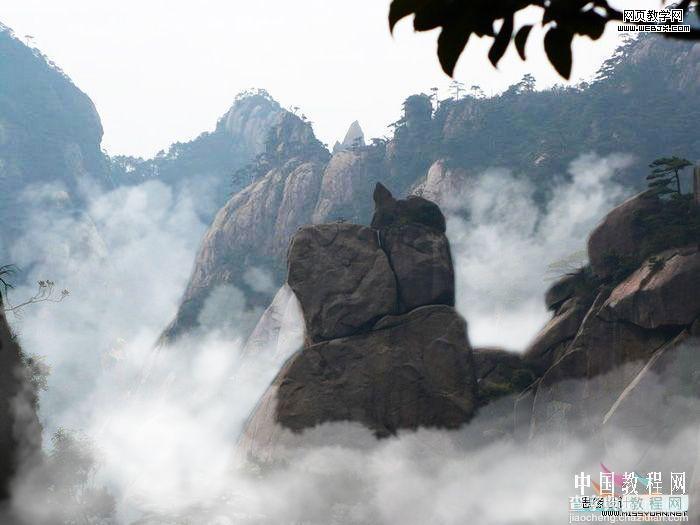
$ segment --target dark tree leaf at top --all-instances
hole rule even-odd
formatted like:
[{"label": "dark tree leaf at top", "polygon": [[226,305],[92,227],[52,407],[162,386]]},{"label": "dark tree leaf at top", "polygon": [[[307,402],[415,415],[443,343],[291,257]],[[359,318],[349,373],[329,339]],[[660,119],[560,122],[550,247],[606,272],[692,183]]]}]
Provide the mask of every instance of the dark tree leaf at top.
[{"label": "dark tree leaf at top", "polygon": [[[601,37],[608,22],[623,20],[623,13],[611,7],[606,0],[393,0],[390,7],[389,22],[392,32],[396,23],[407,16],[414,15],[413,25],[416,31],[425,31],[442,28],[438,40],[438,55],[442,68],[451,77],[458,59],[472,35],[493,37],[494,41],[488,53],[489,62],[496,66],[513,39],[520,57],[525,61],[525,47],[532,25],[525,25],[515,30],[514,19],[516,13],[531,6],[543,8],[541,24],[546,27],[544,44],[548,59],[561,76],[568,79],[571,73],[572,59],[571,45],[576,36],[586,36],[595,41]],[[690,32],[662,33],[665,37],[696,40],[700,39],[700,30],[692,27]],[[675,7],[687,14],[699,4],[700,0],[683,0]],[[501,23],[496,33],[497,22]]]}]

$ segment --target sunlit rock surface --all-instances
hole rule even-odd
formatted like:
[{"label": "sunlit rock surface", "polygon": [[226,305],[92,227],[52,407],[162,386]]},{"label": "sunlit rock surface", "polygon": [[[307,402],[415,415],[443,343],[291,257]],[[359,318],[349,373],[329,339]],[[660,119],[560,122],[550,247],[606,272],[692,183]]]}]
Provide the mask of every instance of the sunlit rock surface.
[{"label": "sunlit rock surface", "polygon": [[626,321],[645,328],[654,329],[667,326],[687,326],[700,316],[700,253],[697,247],[690,247],[683,249],[673,249],[655,256],[653,260],[646,261],[641,267],[614,289],[604,305],[601,313],[609,320]]}]

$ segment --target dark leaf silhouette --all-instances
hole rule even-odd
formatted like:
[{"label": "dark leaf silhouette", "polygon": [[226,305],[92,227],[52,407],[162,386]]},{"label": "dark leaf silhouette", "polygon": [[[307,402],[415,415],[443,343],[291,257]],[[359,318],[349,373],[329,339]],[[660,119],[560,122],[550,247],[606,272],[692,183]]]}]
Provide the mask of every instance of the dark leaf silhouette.
[{"label": "dark leaf silhouette", "polygon": [[519,29],[514,39],[517,51],[522,60],[526,60],[525,51],[526,42],[533,25],[525,25]]},{"label": "dark leaf silhouette", "polygon": [[488,56],[491,63],[492,63],[495,67],[504,54],[510,42],[512,36],[514,23],[513,17],[507,17],[504,21],[489,51]]},{"label": "dark leaf silhouette", "polygon": [[561,76],[567,79],[571,76],[572,60],[571,43],[573,38],[573,34],[559,27],[554,27],[547,32],[544,38],[544,45],[547,56],[550,62]]},{"label": "dark leaf silhouette", "polygon": [[469,38],[472,34],[453,30],[443,30],[438,38],[438,58],[443,69],[448,75],[452,76],[457,61]]},{"label": "dark leaf silhouette", "polygon": [[[622,21],[623,13],[611,7],[606,0],[460,0],[393,0],[390,7],[389,24],[392,31],[396,23],[407,16],[414,15],[413,26],[418,32],[441,28],[438,44],[438,56],[444,72],[452,75],[457,61],[472,35],[494,37],[494,41],[489,50],[488,58],[495,67],[507,50],[512,39],[520,56],[525,61],[525,46],[533,25],[526,25],[516,29],[513,24],[516,13],[530,7],[542,8],[541,24],[545,30],[545,47],[551,63],[562,77],[568,78],[571,72],[571,45],[575,36],[585,36],[595,40],[601,37],[608,22]],[[659,33],[669,38],[700,40],[700,30],[692,28],[690,32]],[[700,0],[682,0],[676,8],[683,10],[686,15],[698,7]],[[500,21],[501,27],[496,36],[494,29]]]}]

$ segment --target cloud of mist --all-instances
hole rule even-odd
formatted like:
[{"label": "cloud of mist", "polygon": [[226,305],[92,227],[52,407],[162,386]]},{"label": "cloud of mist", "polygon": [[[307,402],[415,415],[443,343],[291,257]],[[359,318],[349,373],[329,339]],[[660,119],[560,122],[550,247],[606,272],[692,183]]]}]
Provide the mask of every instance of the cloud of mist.
[{"label": "cloud of mist", "polygon": [[444,206],[447,217],[447,234],[452,246],[457,282],[457,307],[469,323],[470,340],[477,346],[500,346],[521,351],[548,319],[543,300],[545,291],[551,283],[547,279],[547,266],[585,248],[588,235],[598,221],[630,192],[614,180],[614,175],[631,164],[632,160],[628,155],[615,154],[603,157],[588,153],[577,158],[569,167],[570,181],[555,183],[551,200],[543,211],[535,201],[535,185],[532,180],[516,176],[504,169],[491,169],[468,181],[461,193],[448,199]]},{"label": "cloud of mist", "polygon": [[[284,430],[287,447],[276,465],[216,463],[216,458],[231,457],[232,448],[227,433],[235,427],[207,425],[207,415],[173,421],[183,427],[183,438],[158,435],[152,446],[188,438],[189,424],[201,424],[212,433],[202,431],[193,441],[195,448],[184,450],[176,466],[166,461],[159,465],[146,454],[137,440],[118,447],[118,457],[127,458],[135,452],[148,464],[158,466],[140,481],[151,511],[143,524],[187,523],[210,524],[395,524],[421,525],[426,523],[457,524],[473,522],[497,525],[532,524],[556,525],[567,522],[568,497],[575,495],[574,475],[584,470],[596,481],[601,462],[619,472],[634,471],[644,475],[651,471],[687,473],[688,493],[692,494],[697,482],[697,452],[700,445],[700,420],[688,416],[698,412],[698,398],[686,391],[687,383],[679,380],[675,371],[658,375],[652,370],[638,383],[642,389],[634,394],[641,410],[648,402],[659,408],[651,418],[627,406],[626,415],[645,416],[625,425],[608,424],[603,433],[565,435],[550,431],[529,442],[507,438],[494,440],[492,430],[502,423],[486,410],[469,425],[458,431],[421,430],[401,433],[398,437],[377,441],[369,431],[354,423],[325,424],[297,436]],[[680,360],[664,369],[687,368],[689,358],[697,369],[697,339],[674,351]],[[193,465],[203,466],[210,462],[220,468],[209,468],[205,480],[184,476]],[[249,385],[231,385],[230,399],[239,398],[244,405],[255,400],[239,394],[252,391]],[[227,400],[213,395],[209,401],[230,408]],[[266,361],[264,354],[258,354],[247,366]],[[172,479],[189,480],[184,486],[172,487]],[[640,431],[640,421],[655,432]],[[513,403],[512,397],[499,402],[505,407]],[[172,497],[180,490],[185,490],[184,499]],[[209,405],[203,414],[211,414],[215,408]],[[124,442],[124,436],[116,436],[115,441]]]},{"label": "cloud of mist", "polygon": [[122,357],[124,345],[136,341],[152,343],[174,313],[191,270],[194,254],[206,226],[198,220],[190,198],[185,194],[176,194],[158,180],[92,195],[86,212],[78,213],[60,202],[46,200],[46,191],[27,190],[28,206],[35,205],[35,195],[42,199],[24,235],[11,249],[11,260],[24,270],[28,284],[14,289],[11,296],[19,298],[31,296],[35,281],[48,278],[56,282],[57,287],[70,289],[71,296],[60,304],[35,304],[19,318],[10,319],[20,336],[25,352],[44,356],[53,369],[49,379],[49,395],[42,397],[42,417],[50,432],[57,424],[78,428],[95,406],[92,396],[100,382],[111,376],[113,367]]}]

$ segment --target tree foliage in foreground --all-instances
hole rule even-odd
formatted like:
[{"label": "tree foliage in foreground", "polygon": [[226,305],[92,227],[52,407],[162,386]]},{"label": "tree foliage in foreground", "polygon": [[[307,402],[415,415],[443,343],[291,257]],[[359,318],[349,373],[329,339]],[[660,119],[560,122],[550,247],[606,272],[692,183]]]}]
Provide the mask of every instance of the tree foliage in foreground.
[{"label": "tree foliage in foreground", "polygon": [[[544,38],[544,47],[549,60],[559,74],[568,80],[572,66],[572,42],[576,36],[586,36],[595,41],[601,37],[608,22],[622,21],[624,13],[611,7],[606,0],[393,0],[390,7],[389,22],[391,31],[398,21],[410,15],[414,15],[413,25],[416,31],[425,31],[442,28],[438,39],[438,57],[444,71],[451,77],[458,59],[472,35],[479,37],[488,36],[494,38],[488,54],[489,60],[495,67],[513,40],[521,59],[525,60],[525,46],[533,25],[529,24],[515,29],[515,14],[527,8],[536,6],[542,9],[541,25],[547,28]],[[700,40],[700,30],[692,27],[689,33],[663,33],[666,37]],[[698,6],[699,0],[682,0],[675,8],[683,10],[686,16]],[[496,31],[497,21],[501,26]]]}]

